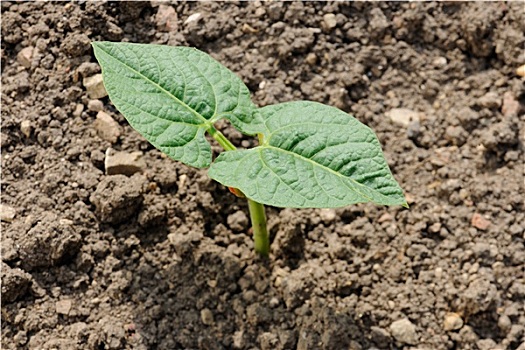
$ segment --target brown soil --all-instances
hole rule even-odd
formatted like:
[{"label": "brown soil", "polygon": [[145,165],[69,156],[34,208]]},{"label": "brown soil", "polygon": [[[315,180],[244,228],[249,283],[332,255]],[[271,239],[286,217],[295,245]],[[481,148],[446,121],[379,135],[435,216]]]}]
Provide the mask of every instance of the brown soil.
[{"label": "brown soil", "polygon": [[[522,3],[315,3],[285,2],[173,3],[173,11],[150,2],[78,2],[67,3],[49,2],[2,2],[2,220],[2,349],[506,349],[524,349],[525,333],[525,223],[523,161],[525,87],[514,71],[523,61],[525,21]],[[123,41],[195,46],[209,53],[242,77],[259,105],[304,99],[331,104],[351,113],[377,131],[393,173],[407,193],[411,209],[359,205],[335,210],[297,210],[268,208],[273,253],[267,262],[254,257],[245,203],[198,171],[165,158],[130,127],[105,96],[102,108],[121,125],[113,143],[98,136],[94,123],[100,103],[89,99],[82,80],[99,72],[89,42],[97,40]],[[144,151],[142,171],[131,175],[104,175],[104,155],[108,147],[127,152]],[[404,125],[392,122],[394,108],[410,108],[420,117]],[[251,141],[222,124],[225,133],[238,145],[251,146]],[[202,18],[185,23],[189,16],[198,12]],[[17,211],[13,219],[7,207]]]}]

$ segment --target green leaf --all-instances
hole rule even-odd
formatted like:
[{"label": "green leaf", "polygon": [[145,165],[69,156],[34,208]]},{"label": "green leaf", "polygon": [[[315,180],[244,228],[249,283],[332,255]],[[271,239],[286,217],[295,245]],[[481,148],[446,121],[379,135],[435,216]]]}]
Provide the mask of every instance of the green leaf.
[{"label": "green leaf", "polygon": [[138,44],[103,42],[93,42],[95,55],[102,68],[104,84],[111,100],[132,126],[151,143],[170,157],[196,167],[207,167],[212,161],[212,152],[204,134],[218,119],[227,118],[240,130],[249,134],[255,134],[258,130],[260,122],[255,121],[260,117],[256,112],[256,106],[251,102],[249,90],[237,76],[205,53],[193,48]]},{"label": "green leaf", "polygon": [[267,130],[261,145],[252,149],[226,152],[221,154],[209,169],[209,176],[226,186],[240,189],[248,198],[261,203],[278,207],[317,208],[340,207],[362,202],[372,202],[385,205],[406,205],[403,191],[393,177],[390,171],[377,138],[372,130],[348,114],[336,108],[313,102],[301,101],[268,106],[260,109]]}]

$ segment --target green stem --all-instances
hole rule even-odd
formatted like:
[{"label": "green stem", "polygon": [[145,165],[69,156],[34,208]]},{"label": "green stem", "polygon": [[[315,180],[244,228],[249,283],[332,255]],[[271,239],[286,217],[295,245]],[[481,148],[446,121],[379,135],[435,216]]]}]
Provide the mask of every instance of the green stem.
[{"label": "green stem", "polygon": [[249,210],[251,219],[254,239],[254,247],[256,252],[264,256],[268,256],[269,252],[269,247],[270,245],[266,222],[266,218],[264,205],[260,203],[248,199]]},{"label": "green stem", "polygon": [[221,132],[217,130],[212,126],[206,131],[227,151],[237,150],[236,149],[236,148]]},{"label": "green stem", "polygon": [[[264,256],[268,256],[270,243],[269,242],[269,236],[267,228],[266,218],[264,205],[261,204],[250,199],[247,199],[248,203],[254,238],[254,247],[256,252]],[[227,151],[236,150],[236,147],[219,131],[212,126],[206,131]]]}]

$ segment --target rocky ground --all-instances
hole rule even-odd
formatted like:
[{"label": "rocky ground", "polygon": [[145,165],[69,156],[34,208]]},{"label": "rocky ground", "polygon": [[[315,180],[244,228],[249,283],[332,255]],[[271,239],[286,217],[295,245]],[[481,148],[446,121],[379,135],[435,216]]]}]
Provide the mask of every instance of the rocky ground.
[{"label": "rocky ground", "polygon": [[[217,2],[2,2],[2,71],[2,263],[2,348],[7,349],[302,349],[525,349],[525,225],[523,156],[525,88],[515,69],[524,63],[525,21],[522,2],[465,3]],[[258,105],[305,99],[330,104],[351,113],[377,132],[394,175],[404,189],[411,209],[359,205],[333,210],[302,210],[267,208],[273,247],[269,261],[260,260],[253,254],[246,204],[200,172],[167,159],[131,129],[106,96],[89,42],[97,40],[123,41],[194,46],[212,55],[244,79]],[[222,123],[223,132],[237,145],[251,147],[253,142]]]}]

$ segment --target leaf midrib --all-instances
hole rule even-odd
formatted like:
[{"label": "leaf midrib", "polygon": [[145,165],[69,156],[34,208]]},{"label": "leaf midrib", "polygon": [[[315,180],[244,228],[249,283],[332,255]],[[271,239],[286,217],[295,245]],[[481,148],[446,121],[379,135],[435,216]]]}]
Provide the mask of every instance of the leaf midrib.
[{"label": "leaf midrib", "polygon": [[[200,114],[184,102],[157,83],[140,72],[135,69],[124,62],[111,55],[110,53],[99,46],[97,46],[100,50],[104,52],[108,56],[134,73],[138,75],[156,87],[178,103],[186,108],[197,117],[203,121],[203,123],[197,125],[207,127],[212,125],[209,120],[205,118]],[[196,125],[194,124],[188,124],[191,125]],[[215,93],[214,95],[216,100]]]}]

